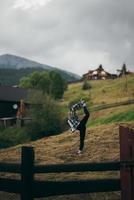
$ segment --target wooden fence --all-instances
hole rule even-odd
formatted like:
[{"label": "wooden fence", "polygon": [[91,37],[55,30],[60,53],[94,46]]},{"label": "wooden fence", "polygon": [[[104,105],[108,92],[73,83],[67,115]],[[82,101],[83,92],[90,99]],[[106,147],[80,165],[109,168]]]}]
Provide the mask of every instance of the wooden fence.
[{"label": "wooden fence", "polygon": [[[0,191],[3,191],[12,193],[16,193],[21,195],[21,200],[32,200],[35,198],[53,196],[57,195],[74,194],[86,193],[103,192],[119,191],[123,189],[122,184],[122,179],[117,179],[113,178],[109,179],[87,180],[65,181],[40,181],[34,179],[34,175],[40,173],[54,173],[73,172],[100,171],[120,171],[118,170],[125,171],[127,167],[127,169],[134,167],[134,163],[132,160],[116,162],[91,163],[64,164],[46,165],[34,165],[34,149],[31,147],[22,147],[21,160],[21,164],[0,163],[0,172],[17,173],[21,174],[21,180],[18,180],[6,178],[0,178]],[[122,200],[132,200],[132,198],[128,199],[127,197],[126,199],[122,197]]]},{"label": "wooden fence", "polygon": [[90,108],[91,113],[92,112],[104,109],[113,108],[111,107],[116,107],[124,105],[127,105],[134,104],[134,99],[131,99],[129,100],[118,102],[108,104],[104,104],[96,106]]}]

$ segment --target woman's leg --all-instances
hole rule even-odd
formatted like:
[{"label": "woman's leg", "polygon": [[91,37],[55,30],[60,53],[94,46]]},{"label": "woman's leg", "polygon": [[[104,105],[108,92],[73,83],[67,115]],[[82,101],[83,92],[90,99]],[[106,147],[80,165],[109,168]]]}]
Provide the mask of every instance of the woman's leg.
[{"label": "woman's leg", "polygon": [[85,126],[84,128],[80,130],[80,146],[79,150],[82,151],[84,147],[84,142],[86,130]]},{"label": "woman's leg", "polygon": [[86,124],[90,115],[90,114],[86,106],[83,107],[84,113],[85,115],[84,116],[82,120],[81,120],[79,125],[77,129],[80,131],[80,145],[79,150],[82,151],[84,147],[84,143],[86,131]]},{"label": "woman's leg", "polygon": [[90,114],[86,106],[83,107],[84,113],[85,115],[84,116],[80,123],[80,126],[85,126],[87,122],[90,115]]}]

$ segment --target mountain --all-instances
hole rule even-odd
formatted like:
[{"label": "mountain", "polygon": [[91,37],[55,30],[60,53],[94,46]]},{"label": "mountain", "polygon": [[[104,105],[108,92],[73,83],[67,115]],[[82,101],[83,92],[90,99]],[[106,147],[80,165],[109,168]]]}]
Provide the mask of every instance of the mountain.
[{"label": "mountain", "polygon": [[24,68],[35,68],[40,67],[46,69],[50,69],[53,67],[43,64],[41,64],[37,62],[21,57],[9,54],[3,54],[5,55],[1,55],[0,58],[0,68],[11,68],[9,69],[13,68],[17,69]]},{"label": "mountain", "polygon": [[[56,70],[57,71],[69,82],[74,82],[80,80],[81,77],[76,74],[66,71],[60,69],[44,64],[39,63],[25,58],[14,55],[9,54],[5,54],[0,56],[0,83],[2,84],[6,84],[10,85],[14,84],[18,84],[20,78],[29,74],[33,72],[34,71],[52,70]],[[13,76],[13,75],[17,77],[15,81]],[[12,83],[12,81],[10,82],[13,78],[14,81]]]}]

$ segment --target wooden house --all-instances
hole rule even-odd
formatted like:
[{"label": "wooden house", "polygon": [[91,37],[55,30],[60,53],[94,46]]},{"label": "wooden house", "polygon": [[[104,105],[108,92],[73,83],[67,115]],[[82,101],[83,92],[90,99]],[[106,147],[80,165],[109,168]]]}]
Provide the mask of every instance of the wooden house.
[{"label": "wooden house", "polygon": [[109,72],[105,71],[103,67],[102,66],[101,64],[97,69],[93,70],[89,70],[88,73],[84,74],[82,78],[84,80],[99,80],[112,79],[117,78],[117,75],[108,73]]},{"label": "wooden house", "polygon": [[[28,93],[29,92],[25,89],[20,88],[16,87],[4,86],[0,86],[0,123],[3,124],[3,122],[5,127],[7,124],[11,124],[15,122],[17,116],[18,110],[19,112],[21,102],[22,100],[25,101],[27,97]],[[27,107],[27,104],[26,105]]]}]

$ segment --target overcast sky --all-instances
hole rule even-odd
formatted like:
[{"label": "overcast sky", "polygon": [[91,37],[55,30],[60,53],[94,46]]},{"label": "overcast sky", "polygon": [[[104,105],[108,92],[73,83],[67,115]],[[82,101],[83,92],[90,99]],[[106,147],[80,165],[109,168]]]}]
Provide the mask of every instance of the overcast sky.
[{"label": "overcast sky", "polygon": [[116,70],[121,68],[123,63],[125,62],[129,70],[134,71],[134,0],[0,0],[0,54],[13,54],[24,57],[46,64],[64,69],[81,75],[87,72],[88,70],[97,68],[99,64],[103,65],[106,71],[116,73]]}]

